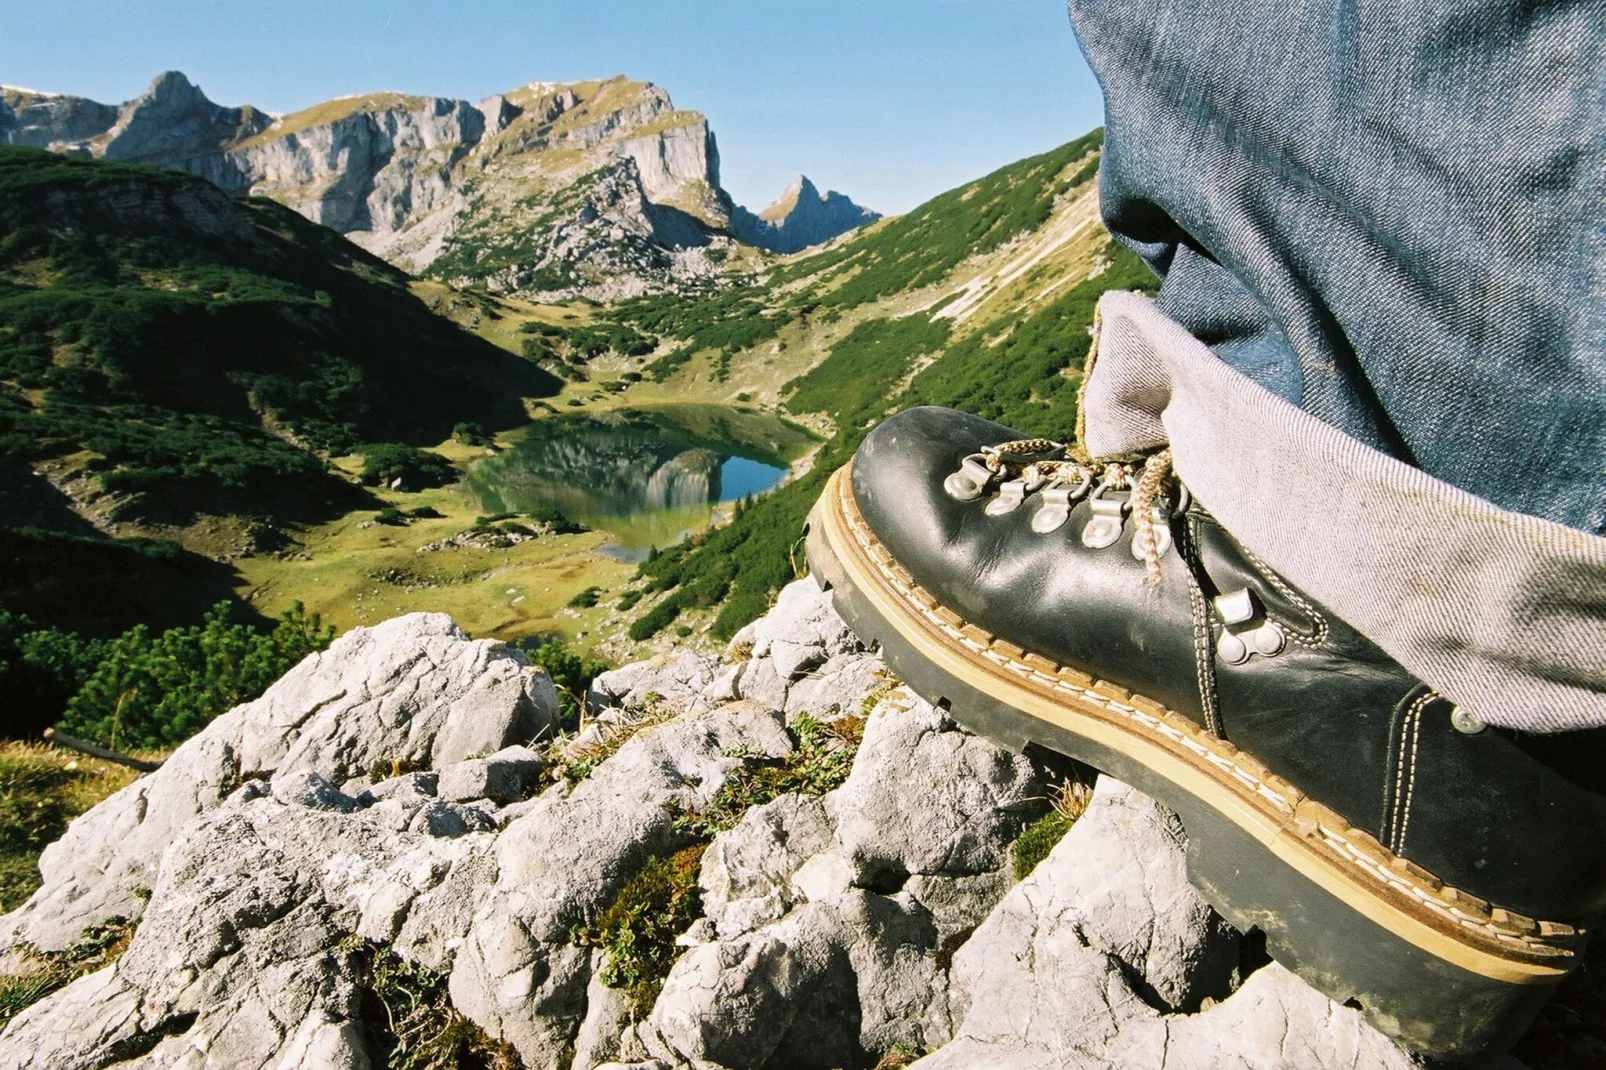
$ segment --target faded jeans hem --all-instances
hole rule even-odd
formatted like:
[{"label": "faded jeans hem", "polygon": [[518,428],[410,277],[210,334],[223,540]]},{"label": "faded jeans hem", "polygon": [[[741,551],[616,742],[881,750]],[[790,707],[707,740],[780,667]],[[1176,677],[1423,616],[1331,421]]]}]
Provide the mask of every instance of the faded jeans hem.
[{"label": "faded jeans hem", "polygon": [[1176,471],[1197,498],[1247,549],[1374,642],[1419,678],[1487,723],[1538,734],[1606,726],[1606,538],[1497,506],[1358,442],[1239,374],[1142,295],[1110,292],[1100,301],[1103,327],[1085,396],[1087,448],[1097,457],[1171,445]]}]

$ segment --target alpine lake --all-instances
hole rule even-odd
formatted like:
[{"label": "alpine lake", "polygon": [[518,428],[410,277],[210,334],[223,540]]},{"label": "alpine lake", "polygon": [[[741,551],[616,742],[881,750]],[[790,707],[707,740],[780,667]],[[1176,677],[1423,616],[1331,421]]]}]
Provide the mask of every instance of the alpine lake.
[{"label": "alpine lake", "polygon": [[586,527],[610,535],[598,550],[619,562],[633,563],[710,525],[720,507],[767,492],[786,478],[790,465],[818,441],[810,432],[767,411],[712,405],[680,404],[551,416],[524,427],[511,448],[472,464],[464,477],[463,486],[487,513],[538,515],[553,509]]}]

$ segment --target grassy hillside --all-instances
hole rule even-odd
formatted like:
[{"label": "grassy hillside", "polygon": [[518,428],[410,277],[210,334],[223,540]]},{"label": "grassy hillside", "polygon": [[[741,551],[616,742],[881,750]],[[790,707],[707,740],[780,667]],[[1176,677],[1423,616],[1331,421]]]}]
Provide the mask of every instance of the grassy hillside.
[{"label": "grassy hillside", "polygon": [[[775,591],[802,570],[801,525],[829,474],[848,460],[869,429],[888,414],[916,404],[948,405],[1007,423],[1026,433],[1068,437],[1075,423],[1076,398],[1097,298],[1108,289],[1153,289],[1155,277],[1135,256],[1111,242],[1094,215],[1100,130],[1048,153],[1013,164],[823,251],[797,257],[778,270],[766,289],[672,312],[675,336],[716,345],[726,365],[751,335],[761,342],[794,333],[824,354],[781,389],[784,406],[794,414],[821,413],[837,428],[807,475],[742,509],[732,523],[656,556],[641,567],[649,591],[665,592],[632,627],[632,638],[645,639],[673,623],[687,610],[717,606],[712,631],[725,639],[766,608]],[[643,303],[614,312],[652,323]],[[685,364],[684,347],[671,356]]]},{"label": "grassy hillside", "polygon": [[426,444],[446,439],[454,422],[471,419],[494,429],[522,421],[520,398],[555,392],[554,377],[433,315],[409,290],[406,275],[272,201],[232,199],[200,179],[172,171],[64,157],[37,150],[0,147],[0,457],[31,463],[70,457],[116,500],[115,515],[183,523],[197,513],[251,513],[295,520],[349,509],[354,494],[319,458],[373,440]]}]

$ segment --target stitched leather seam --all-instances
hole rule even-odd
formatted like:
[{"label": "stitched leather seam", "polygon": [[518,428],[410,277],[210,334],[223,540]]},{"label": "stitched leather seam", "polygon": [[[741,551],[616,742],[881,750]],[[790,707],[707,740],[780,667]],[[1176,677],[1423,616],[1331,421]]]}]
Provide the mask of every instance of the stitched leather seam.
[{"label": "stitched leather seam", "polygon": [[1194,572],[1198,564],[1195,542],[1197,527],[1192,518],[1186,518],[1177,549],[1185,564],[1193,629],[1196,678],[1206,725],[1216,736],[1224,738],[1220,717],[1213,671],[1212,633],[1205,598]]},{"label": "stitched leather seam", "polygon": [[[1397,854],[1403,850],[1404,816],[1409,806],[1410,788],[1414,787],[1415,765],[1421,712],[1425,705],[1436,697],[1432,691],[1426,691],[1415,699],[1400,718],[1396,751],[1394,788],[1386,831],[1386,846]],[[1412,742],[1407,747],[1407,738]]]},{"label": "stitched leather seam", "polygon": [[1314,647],[1326,641],[1330,633],[1330,627],[1325,619],[1310,602],[1296,592],[1272,570],[1263,560],[1242,544],[1238,544],[1240,549],[1266,582],[1305,613],[1313,626],[1313,633],[1309,635],[1289,629],[1286,634],[1291,641],[1309,647]]},{"label": "stitched leather seam", "polygon": [[1410,711],[1408,706],[1404,713],[1398,713],[1392,724],[1389,744],[1393,759],[1394,776],[1392,790],[1385,790],[1385,811],[1383,825],[1379,833],[1380,838],[1390,850],[1395,850],[1393,833],[1400,803],[1404,773],[1404,738]]},{"label": "stitched leather seam", "polygon": [[[1312,630],[1310,634],[1303,633],[1291,628],[1286,628],[1285,633],[1290,641],[1306,647],[1314,647],[1326,641],[1330,633],[1330,627],[1324,616],[1306,599],[1291,587],[1254,552],[1234,539],[1234,544],[1252,565],[1263,581],[1276,590],[1286,599],[1305,613]],[[1205,515],[1220,530],[1225,530],[1214,517]]]},{"label": "stitched leather seam", "polygon": [[[1304,838],[1318,840],[1337,856],[1371,878],[1461,929],[1532,954],[1550,957],[1572,957],[1575,953],[1561,942],[1572,942],[1578,931],[1566,923],[1541,922],[1489,905],[1476,897],[1435,881],[1436,887],[1422,884],[1411,871],[1431,877],[1344,820],[1336,811],[1304,796],[1293,785],[1246,768],[1219,749],[1238,750],[1226,741],[1203,735],[1195,724],[1163,705],[1100,680],[1088,686],[1068,681],[993,648],[994,639],[984,644],[960,630],[968,623],[949,611],[959,624],[950,623],[926,604],[940,608],[940,603],[916,583],[898,578],[893,558],[863,523],[844,481],[840,491],[842,518],[867,558],[874,565],[883,583],[899,595],[907,610],[961,646],[1049,691],[1062,691],[1083,702],[1116,715],[1184,749],[1231,778],[1293,819],[1290,830]],[[1376,852],[1366,850],[1365,839],[1376,845]],[[1159,714],[1145,712],[1144,705],[1160,710]]]},{"label": "stitched leather seam", "polygon": [[1435,693],[1429,690],[1413,705],[1411,723],[1411,744],[1409,760],[1409,771],[1403,803],[1398,819],[1398,828],[1394,850],[1397,853],[1403,852],[1410,814],[1417,768],[1417,758],[1423,712],[1430,703],[1440,697]]}]

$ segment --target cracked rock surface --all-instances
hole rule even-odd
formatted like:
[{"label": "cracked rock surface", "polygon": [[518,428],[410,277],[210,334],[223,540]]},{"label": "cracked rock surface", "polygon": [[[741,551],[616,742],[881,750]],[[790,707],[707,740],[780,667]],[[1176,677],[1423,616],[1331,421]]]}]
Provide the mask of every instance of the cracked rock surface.
[{"label": "cracked rock surface", "polygon": [[[549,680],[502,643],[468,641],[444,616],[413,615],[351,633],[296,668],[261,698],[218,719],[162,767],[80,818],[43,859],[44,888],[0,923],[0,938],[13,952],[66,947],[84,928],[121,914],[139,925],[119,960],[37,1002],[0,1032],[0,1068],[313,1067],[353,1070],[385,1065],[371,993],[348,950],[360,938],[439,975],[455,1009],[529,1066],[693,1068],[870,1067],[890,1052],[921,1055],[916,1067],[1407,1067],[1416,1063],[1352,1011],[1328,1001],[1276,964],[1249,969],[1243,941],[1187,883],[1183,832],[1173,815],[1122,783],[1101,777],[1086,812],[1023,881],[1015,878],[1012,845],[1045,812],[1057,771],[975,736],[889,679],[877,655],[856,642],[811,580],[789,585],[769,615],[742,632],[724,657],[671,656],[605,673],[590,689],[598,710],[583,735],[548,745],[557,703]],[[663,944],[666,973],[642,996],[607,983],[610,946],[582,938],[648,864],[700,843],[695,910]],[[836,725],[833,746],[858,748],[826,787],[755,794],[764,777],[813,759],[802,714]],[[680,820],[717,812],[729,816],[715,827]]]}]

